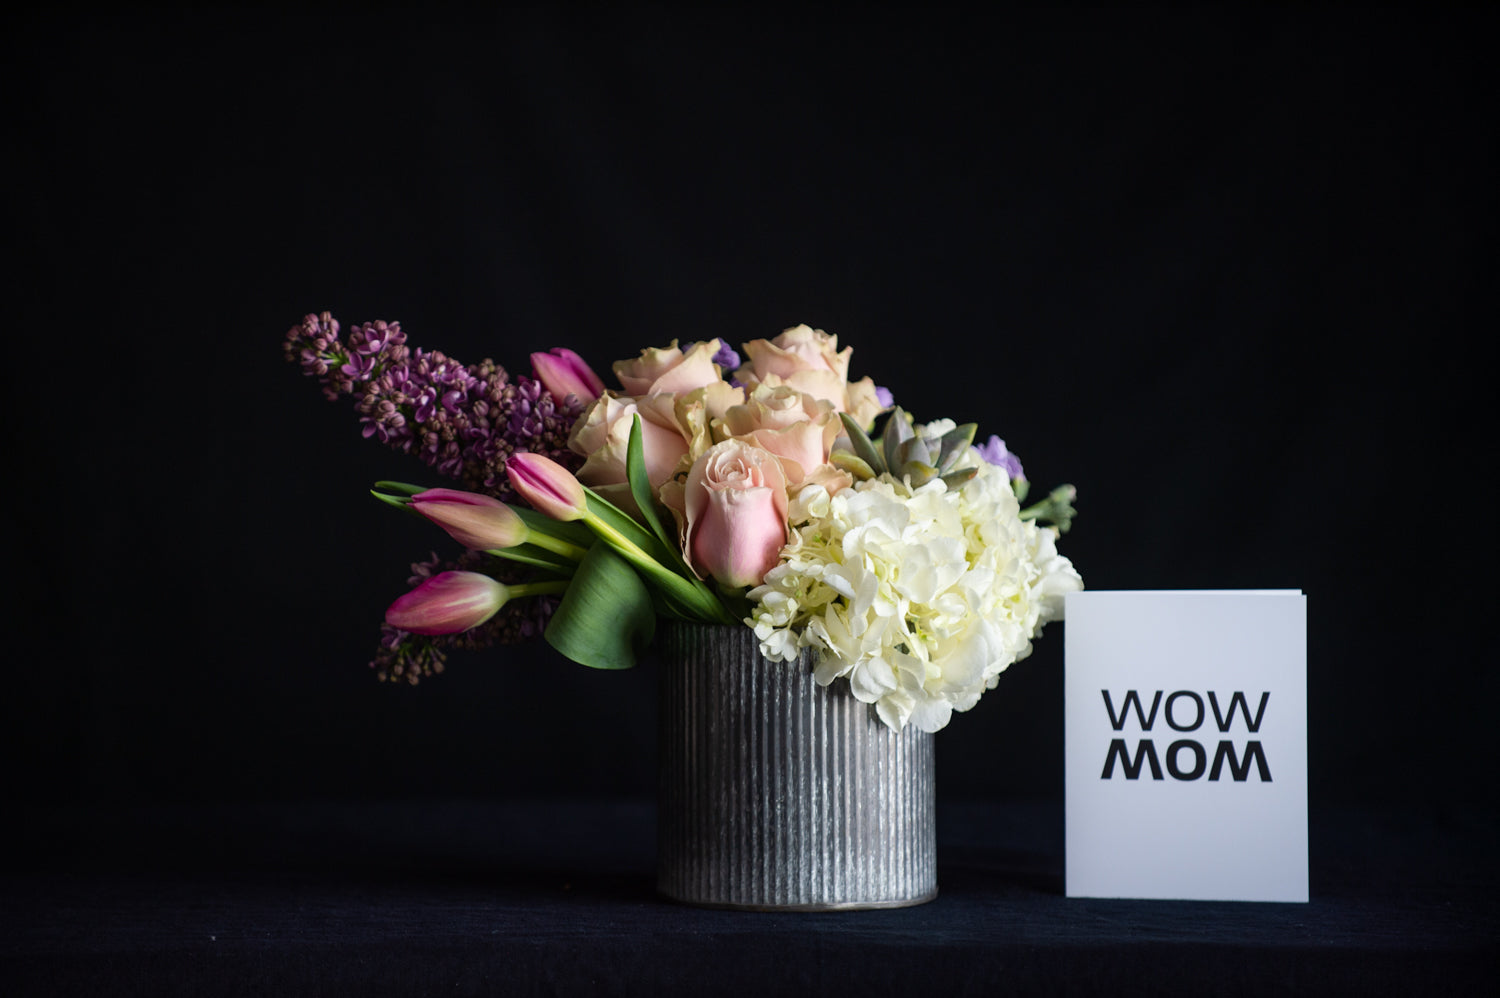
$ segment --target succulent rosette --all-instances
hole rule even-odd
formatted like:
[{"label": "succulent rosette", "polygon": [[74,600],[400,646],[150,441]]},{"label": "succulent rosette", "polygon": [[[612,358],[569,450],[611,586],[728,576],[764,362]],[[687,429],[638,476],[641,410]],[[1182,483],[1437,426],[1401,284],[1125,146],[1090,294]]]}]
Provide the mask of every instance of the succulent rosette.
[{"label": "succulent rosette", "polygon": [[1055,544],[1074,516],[1071,485],[1056,488],[1041,502],[1021,508],[1029,486],[1018,459],[997,435],[975,446],[975,426],[942,419],[917,425],[871,377],[850,380],[852,349],[806,324],[743,345],[743,356],[719,338],[645,349],[610,366],[618,387],[609,388],[580,355],[563,347],[531,354],[534,377],[513,379],[491,360],[466,368],[440,353],[409,349],[398,323],[365,323],[341,339],[338,323],[325,313],[307,318],[287,335],[287,356],[323,382],[327,397],[355,396],[365,435],[416,457],[465,489],[378,482],[376,497],[434,523],[467,550],[458,559],[413,565],[412,590],[391,604],[375,665],[382,676],[410,680],[441,671],[446,650],[541,635],[565,657],[598,668],[628,668],[651,643],[658,617],[752,627],[767,658],[786,662],[812,648],[818,684],[844,683],[890,727],[937,731],[970,707],[1062,612],[1063,596],[1083,582]]}]

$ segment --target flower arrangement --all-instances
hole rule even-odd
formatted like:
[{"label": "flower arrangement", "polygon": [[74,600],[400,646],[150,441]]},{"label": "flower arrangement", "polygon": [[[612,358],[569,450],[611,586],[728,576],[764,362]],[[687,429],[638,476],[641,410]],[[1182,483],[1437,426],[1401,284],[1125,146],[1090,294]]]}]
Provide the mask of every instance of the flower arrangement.
[{"label": "flower arrangement", "polygon": [[414,563],[410,591],[390,604],[373,665],[381,679],[411,681],[442,671],[448,651],[543,637],[567,658],[597,668],[629,668],[652,642],[658,618],[752,627],[767,658],[787,662],[814,648],[818,684],[842,681],[890,727],[936,731],[973,705],[1011,663],[1027,656],[1046,622],[1061,618],[1064,593],[1082,588],[1081,577],[1055,545],[1073,517],[1074,488],[1064,485],[1023,509],[1029,486],[1019,460],[997,435],[975,446],[976,426],[940,419],[919,425],[872,378],[849,379],[851,347],[839,349],[837,337],[803,325],[743,345],[745,358],[719,339],[648,349],[611,367],[620,387],[610,390],[582,358],[566,348],[530,355],[533,377],[514,377],[488,358],[473,366],[407,346],[399,323],[369,322],[347,331],[327,313],[308,316],[285,337],[286,356],[320,381],[327,398],[352,397],[365,436],[417,457],[461,489],[377,482],[376,498],[436,523],[466,550],[460,557]]}]

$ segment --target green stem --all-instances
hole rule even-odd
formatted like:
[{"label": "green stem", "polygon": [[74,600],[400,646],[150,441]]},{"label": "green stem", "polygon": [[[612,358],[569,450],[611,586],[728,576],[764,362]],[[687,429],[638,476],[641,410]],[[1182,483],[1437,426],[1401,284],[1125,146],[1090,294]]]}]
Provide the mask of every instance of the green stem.
[{"label": "green stem", "polygon": [[569,580],[556,580],[525,583],[507,586],[508,599],[514,599],[529,596],[563,594],[569,585]]},{"label": "green stem", "polygon": [[584,522],[627,561],[657,581],[669,595],[685,606],[700,614],[704,620],[726,623],[739,623],[730,619],[719,601],[684,578],[666,568],[605,521],[590,511],[584,515]]},{"label": "green stem", "polygon": [[586,548],[536,530],[529,530],[525,542],[555,553],[575,562],[579,561],[588,552]]},{"label": "green stem", "polygon": [[1018,516],[1023,520],[1041,519],[1053,522],[1061,533],[1066,533],[1076,512],[1071,503],[1076,496],[1076,489],[1071,485],[1062,485],[1052,490],[1045,499],[1020,511]]}]

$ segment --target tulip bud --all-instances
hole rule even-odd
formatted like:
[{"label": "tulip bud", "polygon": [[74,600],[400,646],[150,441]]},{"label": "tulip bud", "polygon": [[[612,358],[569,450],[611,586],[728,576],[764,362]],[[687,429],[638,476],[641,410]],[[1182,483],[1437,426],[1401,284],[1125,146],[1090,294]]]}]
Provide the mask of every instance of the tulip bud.
[{"label": "tulip bud", "polygon": [[510,595],[508,588],[490,577],[479,573],[463,571],[447,571],[426,580],[415,589],[393,602],[386,612],[385,619],[389,625],[413,633],[427,635],[456,634],[476,627],[488,620],[504,606]]},{"label": "tulip bud", "polygon": [[600,397],[604,390],[603,382],[578,354],[566,348],[554,348],[548,353],[532,353],[531,358],[533,370],[537,378],[550,393],[560,402],[570,395],[576,395],[581,402],[587,403]]},{"label": "tulip bud", "polygon": [[565,468],[550,459],[535,453],[521,452],[512,455],[507,461],[506,470],[510,483],[518,494],[536,510],[556,520],[569,521],[582,518],[587,512],[586,498],[583,485]]},{"label": "tulip bud", "polygon": [[411,506],[424,516],[441,527],[455,540],[469,548],[479,550],[507,549],[526,542],[529,531],[519,515],[507,505],[489,496],[444,488],[435,488],[418,493],[411,498]]}]

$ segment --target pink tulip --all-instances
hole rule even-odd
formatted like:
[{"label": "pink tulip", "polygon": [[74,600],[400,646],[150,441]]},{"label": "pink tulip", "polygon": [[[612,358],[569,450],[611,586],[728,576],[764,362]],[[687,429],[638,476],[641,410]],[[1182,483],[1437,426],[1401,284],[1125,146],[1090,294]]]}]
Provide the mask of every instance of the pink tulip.
[{"label": "pink tulip", "polygon": [[587,513],[587,507],[583,485],[566,469],[550,459],[535,453],[521,452],[512,455],[507,461],[506,468],[507,475],[515,491],[532,507],[555,520],[568,521],[580,519]]},{"label": "pink tulip", "polygon": [[411,505],[421,514],[444,529],[453,539],[469,548],[479,550],[507,549],[527,541],[528,529],[517,513],[500,501],[486,495],[436,487],[412,496]]},{"label": "pink tulip", "polygon": [[464,571],[448,571],[427,579],[415,589],[394,601],[386,612],[385,621],[392,626],[413,633],[427,635],[455,634],[477,627],[489,619],[504,606],[510,595],[506,586],[483,574]]},{"label": "pink tulip", "polygon": [[684,544],[694,571],[733,588],[758,585],[778,562],[787,534],[788,496],[786,478],[778,459],[770,452],[737,440],[731,440],[712,446],[694,464],[688,475],[684,496],[686,526]]},{"label": "pink tulip", "polygon": [[600,397],[604,390],[603,382],[582,358],[574,351],[564,348],[554,348],[548,353],[531,353],[531,360],[534,373],[543,386],[560,402],[570,394],[578,397],[580,401],[587,403]]}]

